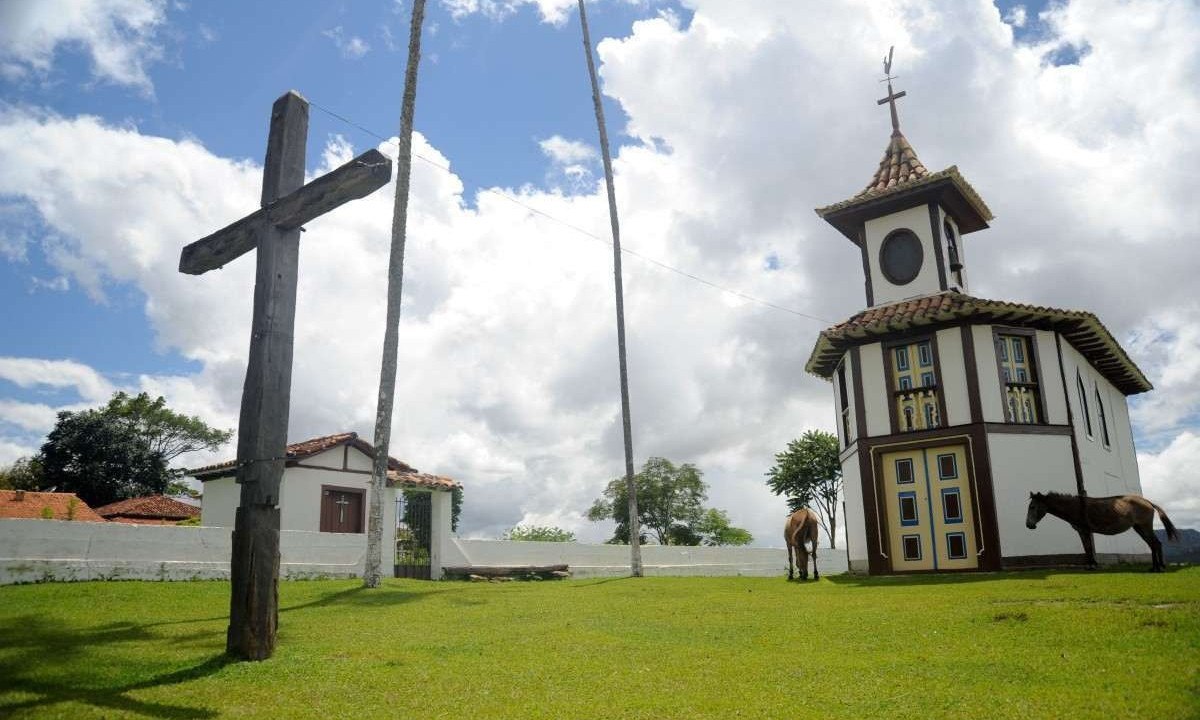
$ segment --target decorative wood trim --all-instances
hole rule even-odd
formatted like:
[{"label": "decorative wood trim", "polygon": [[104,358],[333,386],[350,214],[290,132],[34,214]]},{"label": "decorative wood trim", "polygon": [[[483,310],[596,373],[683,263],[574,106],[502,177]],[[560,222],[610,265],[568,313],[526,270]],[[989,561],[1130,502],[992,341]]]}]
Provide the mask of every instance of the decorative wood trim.
[{"label": "decorative wood trim", "polygon": [[893,349],[898,346],[907,344],[906,340],[896,340],[880,343],[884,376],[883,380],[888,407],[890,433],[894,435],[900,433],[898,416],[895,399],[893,392],[893,383],[895,371],[893,360]]},{"label": "decorative wood trim", "polygon": [[946,393],[943,374],[940,362],[940,352],[938,332],[934,331],[931,336],[931,343],[932,360],[935,377],[935,384],[937,387],[937,397],[939,417],[939,427],[945,427],[950,425],[946,403]]},{"label": "decorative wood trim", "polygon": [[931,201],[928,205],[930,218],[931,230],[940,290],[948,290],[945,262],[942,245],[940,215],[937,203]]},{"label": "decorative wood trim", "polygon": [[859,228],[857,244],[860,248],[864,273],[866,298],[868,307],[874,306],[873,281],[871,272],[864,227]]},{"label": "decorative wood trim", "polygon": [[979,423],[983,422],[981,402],[979,377],[977,361],[973,339],[972,325],[962,325],[960,329],[969,405],[971,423]]},{"label": "decorative wood trim", "polygon": [[371,471],[316,465],[307,464],[297,461],[288,461],[286,464],[287,467],[296,467],[306,469],[310,469],[319,470],[337,473],[365,475],[372,475]]},{"label": "decorative wood trim", "polygon": [[937,333],[923,329],[903,338],[880,342],[883,359],[885,387],[887,391],[891,434],[911,435],[911,432],[901,433],[895,399],[896,390],[892,385],[894,373],[893,358],[894,348],[929,340],[931,351],[937,398],[940,426],[945,428],[948,424],[946,409],[945,391],[943,386],[937,337]]},{"label": "decorative wood trim", "polygon": [[862,491],[868,566],[868,575],[878,575],[890,572],[890,563],[885,554],[889,554],[887,536],[881,532],[882,526],[879,513],[880,492],[877,487],[875,470],[868,443],[861,439],[858,444],[861,492]]},{"label": "decorative wood trim", "polygon": [[343,444],[343,451],[342,470],[349,470],[348,462],[348,458],[349,444]]},{"label": "decorative wood trim", "polygon": [[1068,425],[1029,424],[1013,423],[999,423],[989,422],[984,424],[986,431],[990,433],[1038,435],[1072,435],[1073,429]]},{"label": "decorative wood trim", "polygon": [[852,376],[855,420],[857,437],[856,441],[861,440],[867,437],[867,421],[864,392],[860,347],[856,345],[850,349],[850,356],[852,368]]},{"label": "decorative wood trim", "polygon": [[1064,362],[1061,343],[1061,336],[1056,331],[1055,336],[1059,367],[1062,380],[1065,401],[1067,410],[1068,424],[1072,430],[1070,434],[1072,456],[1075,470],[1078,496],[1082,497],[1086,496],[1086,490],[1083,475],[1081,460],[1078,445],[1077,433],[1075,428],[1074,415],[1071,408],[1069,388],[1067,382],[1067,375]]}]

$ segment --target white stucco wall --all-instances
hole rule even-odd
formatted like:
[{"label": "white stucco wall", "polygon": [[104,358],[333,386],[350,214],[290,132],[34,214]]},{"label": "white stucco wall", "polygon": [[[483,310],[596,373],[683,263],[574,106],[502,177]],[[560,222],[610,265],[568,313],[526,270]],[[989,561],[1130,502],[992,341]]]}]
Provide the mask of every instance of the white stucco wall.
[{"label": "white stucco wall", "polygon": [[[878,305],[940,291],[940,286],[937,269],[937,249],[933,243],[928,205],[921,205],[867,221],[865,225],[868,263],[870,267],[874,303]],[[923,258],[921,269],[914,280],[902,286],[896,286],[889,282],[883,274],[879,262],[879,252],[883,241],[889,232],[901,228],[912,230],[922,242]]]},{"label": "white stucco wall", "polygon": [[868,436],[886,435],[892,431],[889,411],[890,397],[884,370],[882,348],[881,343],[872,343],[860,347],[860,357],[862,364],[862,374],[863,392]]},{"label": "white stucco wall", "polygon": [[240,487],[236,482],[234,477],[230,476],[207,481],[202,484],[202,502],[201,525],[208,527],[233,527],[236,519],[236,510],[240,504]]},{"label": "white stucco wall", "polygon": [[936,334],[936,340],[940,374],[938,381],[945,400],[947,413],[946,424],[951,425],[968,424],[971,420],[965,368],[963,360],[962,335],[960,329],[956,327],[940,330]]},{"label": "white stucco wall", "polygon": [[1004,433],[989,433],[988,446],[992,464],[994,494],[1002,557],[1035,555],[1076,554],[1083,552],[1078,534],[1065,522],[1053,517],[1044,518],[1035,531],[1025,527],[1030,491],[1054,491],[1074,494],[1076,490],[1074,466],[1069,437],[1062,435],[1024,435]]},{"label": "white stucco wall", "polygon": [[1057,357],[1057,334],[1050,331],[1038,330],[1036,333],[1037,355],[1039,362],[1037,369],[1038,375],[1039,389],[1042,394],[1046,411],[1046,421],[1051,424],[1065,425],[1069,422],[1066,398],[1064,394],[1061,372]]},{"label": "white stucco wall", "polygon": [[979,384],[981,413],[984,422],[1006,422],[1003,391],[1000,385],[998,373],[996,353],[991,325],[976,325],[971,327]]},{"label": "white stucco wall", "polygon": [[[0,519],[0,584],[24,582],[102,580],[169,580],[228,579],[231,551],[231,527],[185,527],[15,519]],[[281,565],[281,578],[346,577],[361,576],[366,547],[364,535],[285,531],[280,535]]]},{"label": "white stucco wall", "polygon": [[842,456],[843,484],[843,493],[845,501],[845,517],[843,521],[850,561],[857,570],[859,561],[865,565],[868,559],[868,548],[865,529],[864,503],[862,492],[860,464],[856,446]]},{"label": "white stucco wall", "polygon": [[[541,566],[567,563],[574,578],[627,576],[630,572],[629,547],[624,545],[453,539],[453,543],[467,565],[484,566]],[[786,574],[787,554],[785,548],[695,547],[644,545],[642,551],[644,574],[650,576],[780,576]],[[830,549],[822,547],[818,551],[818,568],[822,574],[837,574],[846,572],[845,548]]]},{"label": "white stucco wall", "polygon": [[[1067,380],[1068,400],[1071,406],[1085,487],[1089,496],[1101,497],[1133,493],[1141,494],[1140,478],[1137,466],[1126,397],[1093,368],[1072,345],[1064,341],[1063,346],[1063,371]],[[1133,554],[1148,552],[1147,546],[1135,533],[1130,532],[1117,536],[1096,535],[1096,552]],[[1076,384],[1076,370],[1083,381],[1092,423],[1092,435],[1088,436]],[[1108,448],[1104,445],[1099,413],[1095,401],[1097,391],[1103,400],[1110,441]]]}]

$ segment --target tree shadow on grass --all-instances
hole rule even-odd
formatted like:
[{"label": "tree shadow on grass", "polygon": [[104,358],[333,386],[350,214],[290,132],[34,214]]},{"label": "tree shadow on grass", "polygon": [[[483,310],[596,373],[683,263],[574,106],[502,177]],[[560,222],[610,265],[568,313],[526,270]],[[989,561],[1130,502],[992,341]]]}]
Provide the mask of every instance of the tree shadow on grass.
[{"label": "tree shadow on grass", "polygon": [[1116,565],[1103,567],[1093,570],[1077,567],[1014,569],[990,572],[931,573],[872,576],[845,574],[825,576],[829,581],[838,585],[850,587],[898,587],[966,584],[1007,579],[1022,580],[1046,580],[1063,576],[1091,576],[1113,574],[1148,574],[1148,565]]},{"label": "tree shadow on grass", "polygon": [[[130,696],[135,691],[187,683],[214,675],[227,665],[238,662],[221,653],[211,654],[212,647],[224,647],[227,615],[141,623],[121,621],[85,626],[36,614],[0,618],[0,718],[23,710],[36,712],[63,703],[78,703],[116,714],[128,713],[156,718],[204,719],[218,716],[217,708],[174,703],[143,701]],[[279,608],[281,614],[322,607],[378,608],[416,601],[440,591],[415,592],[398,588],[366,589],[359,586],[319,594],[315,599]],[[163,673],[155,673],[146,665],[131,665],[127,659],[140,650],[150,659],[163,649],[177,649],[188,642],[198,642],[208,648],[209,654],[194,658],[197,664]],[[210,630],[201,629],[181,635],[161,632],[164,626],[206,622],[219,624]],[[97,608],[98,617],[103,617],[103,608]]]}]

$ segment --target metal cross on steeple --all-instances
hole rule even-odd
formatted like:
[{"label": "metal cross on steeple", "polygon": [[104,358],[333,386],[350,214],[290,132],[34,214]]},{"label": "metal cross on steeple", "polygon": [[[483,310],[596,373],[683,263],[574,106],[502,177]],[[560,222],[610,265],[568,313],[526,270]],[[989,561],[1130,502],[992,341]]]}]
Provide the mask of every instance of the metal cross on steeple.
[{"label": "metal cross on steeple", "polygon": [[883,59],[884,72],[885,78],[879,82],[887,82],[888,96],[877,101],[878,105],[889,103],[893,134],[899,134],[899,127],[898,116],[895,101],[898,99],[906,96],[906,92],[902,91],[898,93],[893,92],[891,81],[898,78],[890,74],[894,50],[894,46],[890,47],[888,56]]}]

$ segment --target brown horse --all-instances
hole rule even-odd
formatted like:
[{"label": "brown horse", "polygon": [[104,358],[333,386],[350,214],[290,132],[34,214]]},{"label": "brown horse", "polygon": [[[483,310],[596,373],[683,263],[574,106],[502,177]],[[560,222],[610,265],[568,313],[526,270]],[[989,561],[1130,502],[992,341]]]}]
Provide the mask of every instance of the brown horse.
[{"label": "brown horse", "polygon": [[1090,569],[1097,567],[1092,533],[1116,535],[1132,527],[1149,546],[1152,554],[1152,572],[1165,572],[1162,545],[1153,530],[1153,518],[1156,510],[1166,531],[1168,540],[1177,542],[1179,534],[1161,507],[1138,495],[1131,494],[1119,496],[1092,498],[1054,492],[1030,494],[1026,524],[1029,529],[1035,529],[1039,521],[1048,513],[1067,521],[1080,535]]},{"label": "brown horse", "polygon": [[785,527],[785,541],[788,551],[788,580],[794,579],[793,570],[793,547],[796,555],[796,562],[801,580],[807,580],[808,576],[807,568],[809,552],[805,546],[805,542],[811,542],[812,548],[811,552],[814,579],[819,581],[819,573],[817,569],[818,520],[815,512],[807,508],[803,508],[792,513],[787,520]]}]

